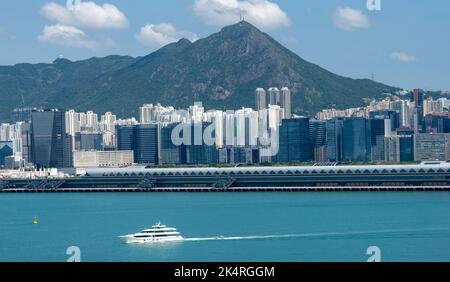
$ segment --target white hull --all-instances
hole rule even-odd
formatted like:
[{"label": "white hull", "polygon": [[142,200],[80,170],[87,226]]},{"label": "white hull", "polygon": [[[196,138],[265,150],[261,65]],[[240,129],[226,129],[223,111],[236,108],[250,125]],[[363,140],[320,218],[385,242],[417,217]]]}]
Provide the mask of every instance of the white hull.
[{"label": "white hull", "polygon": [[145,229],[138,233],[122,236],[118,236],[124,243],[131,244],[154,243],[175,242],[185,241],[184,239],[180,234],[175,228],[167,227],[159,222],[154,225],[149,229]]},{"label": "white hull", "polygon": [[129,244],[157,243],[174,242],[180,242],[186,240],[181,236],[172,236],[160,238],[136,238],[131,235],[132,236],[128,235],[124,236],[119,237],[124,243]]}]

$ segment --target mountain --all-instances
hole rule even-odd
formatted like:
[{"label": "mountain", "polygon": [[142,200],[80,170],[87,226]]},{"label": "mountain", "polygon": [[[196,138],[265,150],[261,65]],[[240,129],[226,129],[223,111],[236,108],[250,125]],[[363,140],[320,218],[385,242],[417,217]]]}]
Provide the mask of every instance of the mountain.
[{"label": "mountain", "polygon": [[352,79],[337,75],[304,60],[249,23],[243,21],[224,28],[219,32],[193,43],[185,39],[168,45],[144,57],[111,56],[74,62],[64,59],[59,59],[50,64],[22,64],[0,67],[0,120],[8,119],[12,108],[25,104],[31,106],[74,108],[80,111],[93,110],[97,112],[113,111],[120,116],[137,115],[138,107],[144,103],[158,103],[180,107],[186,107],[196,101],[202,101],[207,108],[226,109],[236,109],[243,106],[254,107],[254,92],[257,87],[290,87],[293,93],[293,113],[312,114],[321,109],[333,106],[339,108],[362,105],[363,98],[378,98],[384,92],[392,92],[398,89],[367,79]]}]

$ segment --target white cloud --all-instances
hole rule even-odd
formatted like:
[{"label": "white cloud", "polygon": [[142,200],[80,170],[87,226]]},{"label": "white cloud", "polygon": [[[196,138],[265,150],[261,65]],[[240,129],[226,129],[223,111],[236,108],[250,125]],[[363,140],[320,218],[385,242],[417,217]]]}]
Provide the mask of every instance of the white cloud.
[{"label": "white cloud", "polygon": [[347,31],[351,31],[355,29],[366,28],[370,27],[370,22],[367,16],[360,10],[353,9],[349,7],[343,7],[345,8],[338,7],[334,13],[333,17],[333,21],[336,26],[341,29]]},{"label": "white cloud", "polygon": [[106,28],[119,29],[128,27],[129,23],[127,18],[116,6],[109,4],[98,5],[93,2],[88,2],[74,1],[77,3],[72,7],[66,7],[53,2],[45,4],[41,9],[41,13],[50,20],[53,20],[62,25],[72,26],[84,28],[101,29]]},{"label": "white cloud", "polygon": [[149,24],[142,27],[139,34],[136,35],[136,38],[143,44],[147,46],[156,47],[160,47],[166,45],[170,43],[175,42],[182,38],[185,38],[191,41],[197,41],[198,37],[195,33],[184,31],[177,30],[172,24],[168,23],[160,23],[158,24]]},{"label": "white cloud", "polygon": [[416,62],[417,60],[418,59],[414,56],[406,54],[408,53],[400,52],[392,52],[390,55],[391,58],[398,61],[405,62]]},{"label": "white cloud", "polygon": [[45,26],[42,33],[38,38],[41,42],[56,44],[64,46],[77,48],[98,49],[106,47],[110,47],[114,43],[110,40],[105,40],[104,42],[100,42],[89,39],[87,35],[81,30],[75,27],[58,24],[55,25]]},{"label": "white cloud", "polygon": [[290,26],[291,21],[288,15],[277,4],[267,0],[196,0],[194,6],[194,12],[203,20],[208,24],[222,26],[236,23],[240,20],[241,14],[246,20],[262,29],[268,30],[283,27]]}]

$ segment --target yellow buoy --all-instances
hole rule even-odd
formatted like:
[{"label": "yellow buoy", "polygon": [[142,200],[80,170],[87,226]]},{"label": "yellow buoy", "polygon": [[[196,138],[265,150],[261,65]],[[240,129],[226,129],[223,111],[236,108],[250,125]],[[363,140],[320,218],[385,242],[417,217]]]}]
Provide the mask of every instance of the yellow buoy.
[{"label": "yellow buoy", "polygon": [[36,215],[34,218],[33,224],[36,225],[38,224],[38,220]]}]

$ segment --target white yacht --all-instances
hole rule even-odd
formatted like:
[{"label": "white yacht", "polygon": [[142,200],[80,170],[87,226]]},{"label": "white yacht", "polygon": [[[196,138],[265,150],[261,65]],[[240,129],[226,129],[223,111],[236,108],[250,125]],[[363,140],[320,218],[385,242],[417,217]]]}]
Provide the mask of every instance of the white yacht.
[{"label": "white yacht", "polygon": [[175,242],[184,241],[184,239],[176,229],[176,228],[167,227],[166,225],[162,225],[159,221],[149,229],[145,229],[138,233],[123,236],[119,236],[120,239],[126,243],[148,243],[169,242]]}]

